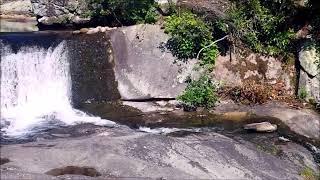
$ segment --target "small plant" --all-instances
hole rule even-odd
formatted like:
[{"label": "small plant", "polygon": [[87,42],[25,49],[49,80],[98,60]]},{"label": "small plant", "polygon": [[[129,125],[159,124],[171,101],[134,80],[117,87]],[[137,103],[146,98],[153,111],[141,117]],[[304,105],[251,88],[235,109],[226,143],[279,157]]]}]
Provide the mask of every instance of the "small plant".
[{"label": "small plant", "polygon": [[304,180],[318,180],[320,179],[320,175],[316,175],[316,174],[311,168],[307,167],[306,167],[300,172],[300,176],[302,176]]},{"label": "small plant", "polygon": [[212,81],[209,77],[205,75],[199,78],[199,80],[193,81],[190,82],[185,90],[177,99],[183,103],[185,107],[191,108],[202,107],[209,108],[214,107],[216,103],[218,100],[217,93],[218,85],[213,82]]},{"label": "small plant", "polygon": [[298,97],[299,99],[304,100],[308,97],[308,93],[305,87],[303,87],[299,90],[298,95]]},{"label": "small plant", "polygon": [[[168,49],[180,60],[186,62],[190,58],[196,58],[200,50],[208,45],[212,44],[213,39],[210,27],[202,20],[194,14],[190,12],[183,12],[178,14],[174,14],[168,17],[167,18],[165,24],[165,32],[172,36],[171,37],[167,44]],[[215,60],[219,53],[217,46],[213,45],[209,47],[204,49],[198,58],[201,60],[201,65],[214,65]]]}]

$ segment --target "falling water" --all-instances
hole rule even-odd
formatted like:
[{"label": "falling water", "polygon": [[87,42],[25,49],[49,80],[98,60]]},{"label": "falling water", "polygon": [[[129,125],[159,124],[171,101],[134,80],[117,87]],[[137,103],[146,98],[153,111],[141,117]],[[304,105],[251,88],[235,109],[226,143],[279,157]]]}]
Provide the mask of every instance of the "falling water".
[{"label": "falling water", "polygon": [[22,136],[39,127],[48,126],[49,122],[58,122],[66,125],[70,125],[81,122],[87,122],[102,125],[109,124],[113,124],[113,122],[101,119],[97,117],[91,117],[80,111],[72,108],[71,101],[71,79],[68,58],[68,52],[64,41],[57,46],[46,49],[34,46],[32,47],[24,47],[14,53],[10,47],[5,45],[1,47],[1,113],[2,131],[9,136]]}]

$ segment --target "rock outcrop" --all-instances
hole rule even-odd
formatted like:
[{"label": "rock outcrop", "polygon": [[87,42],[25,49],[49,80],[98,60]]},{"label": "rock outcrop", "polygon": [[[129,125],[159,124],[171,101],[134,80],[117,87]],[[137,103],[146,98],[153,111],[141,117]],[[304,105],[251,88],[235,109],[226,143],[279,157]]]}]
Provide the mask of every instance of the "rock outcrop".
[{"label": "rock outcrop", "polygon": [[157,2],[159,6],[158,6],[162,14],[168,14],[170,11],[170,7],[174,5],[176,5],[177,1],[178,0],[155,0],[155,2]]},{"label": "rock outcrop", "polygon": [[39,24],[42,25],[59,25],[78,24],[82,24],[87,23],[91,20],[88,18],[84,17],[88,10],[88,6],[87,1],[83,0],[31,0],[33,11],[34,14],[37,15]]},{"label": "rock outcrop", "polygon": [[205,14],[205,17],[208,19],[214,19],[218,17],[220,18],[224,18],[226,16],[226,12],[229,7],[230,7],[231,3],[231,1],[229,0],[178,0],[177,3],[178,6],[189,9],[197,13],[198,14]]},{"label": "rock outcrop", "polygon": [[118,85],[118,89],[121,95],[122,99],[130,100],[135,99],[166,98],[174,98],[182,92],[186,85],[184,82],[187,77],[192,70],[192,63],[187,65],[182,63],[181,67],[174,63],[175,59],[170,52],[161,47],[169,38],[158,25],[136,25],[134,26],[120,28],[111,32],[111,42],[113,50],[113,60],[115,64],[115,74]]},{"label": "rock outcrop", "polygon": [[33,16],[32,9],[32,5],[30,0],[13,0],[11,1],[5,1],[0,3],[0,14],[3,15],[20,15],[29,16]]},{"label": "rock outcrop", "polygon": [[316,62],[317,56],[315,48],[310,48],[312,49],[302,49],[299,54],[299,60],[301,68],[300,70],[299,87],[299,93],[304,90],[306,93],[306,100],[310,100],[312,99],[316,101],[320,102],[320,69],[317,68]]},{"label": "rock outcrop", "polygon": [[281,61],[275,58],[271,57],[266,57],[252,53],[244,57],[240,57],[240,55],[236,55],[232,54],[232,56],[219,56],[216,61],[215,68],[213,74],[216,80],[221,81],[224,85],[229,86],[240,86],[247,82],[252,82],[265,84],[270,85],[274,85],[279,83],[283,84],[284,88],[288,94],[294,94],[295,88],[294,80],[296,75],[295,74],[295,69],[294,64],[290,65],[287,65],[287,67],[282,66]]}]

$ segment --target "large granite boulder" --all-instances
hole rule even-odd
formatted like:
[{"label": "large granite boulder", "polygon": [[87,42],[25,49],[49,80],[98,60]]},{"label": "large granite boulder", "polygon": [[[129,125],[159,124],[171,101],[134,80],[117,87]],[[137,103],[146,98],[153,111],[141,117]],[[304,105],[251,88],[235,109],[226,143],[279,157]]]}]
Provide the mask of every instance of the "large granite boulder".
[{"label": "large granite boulder", "polygon": [[300,68],[299,89],[299,93],[303,91],[306,92],[306,100],[308,100],[312,99],[318,101],[320,101],[320,71],[317,67],[316,63],[317,56],[315,48],[304,49],[304,48],[300,51],[299,56]]},{"label": "large granite boulder", "polygon": [[316,65],[316,61],[317,57],[316,50],[314,47],[309,48],[311,49],[304,49],[299,52],[299,60],[300,64],[304,71],[310,75],[312,77],[314,77],[320,73]]},{"label": "large granite boulder", "polygon": [[169,36],[163,32],[160,26],[156,25],[137,25],[133,26],[116,29],[110,34],[111,43],[113,50],[113,59],[116,79],[118,83],[118,89],[121,95],[122,99],[130,100],[137,99],[164,98],[174,98],[182,92],[186,85],[184,82],[187,77],[192,70],[192,66],[193,62],[179,66],[175,63],[174,65],[175,59],[171,53],[167,51],[161,46],[168,41]]}]

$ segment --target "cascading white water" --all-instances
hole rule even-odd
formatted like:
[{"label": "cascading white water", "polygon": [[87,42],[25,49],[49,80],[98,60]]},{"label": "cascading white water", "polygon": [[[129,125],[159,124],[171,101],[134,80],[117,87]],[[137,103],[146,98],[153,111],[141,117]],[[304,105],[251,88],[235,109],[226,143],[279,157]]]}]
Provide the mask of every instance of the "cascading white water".
[{"label": "cascading white water", "polygon": [[100,125],[113,124],[113,122],[101,119],[97,117],[90,117],[81,111],[73,109],[71,103],[71,80],[68,57],[68,52],[64,42],[61,42],[57,47],[46,49],[38,47],[25,47],[20,49],[17,53],[13,53],[10,46],[3,46],[1,50],[1,121],[10,123],[6,126],[2,125],[2,130],[9,136],[20,136],[29,132],[32,128],[37,127],[52,121],[58,121],[69,125],[80,122],[87,122]]}]

